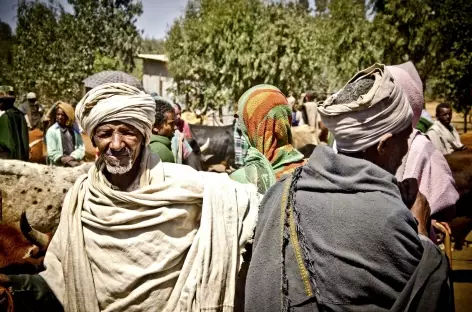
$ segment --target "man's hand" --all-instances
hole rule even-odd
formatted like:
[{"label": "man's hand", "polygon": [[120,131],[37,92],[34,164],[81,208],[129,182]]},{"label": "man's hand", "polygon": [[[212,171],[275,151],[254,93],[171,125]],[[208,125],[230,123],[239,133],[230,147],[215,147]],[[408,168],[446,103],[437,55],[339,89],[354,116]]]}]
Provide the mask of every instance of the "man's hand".
[{"label": "man's hand", "polygon": [[62,164],[66,164],[71,161],[72,161],[76,160],[71,156],[64,156],[62,157],[61,158],[61,162]]},{"label": "man's hand", "polygon": [[430,226],[429,222],[430,218],[430,207],[428,202],[425,196],[420,192],[417,180],[413,178],[409,178],[397,183],[404,203],[408,207],[419,224],[418,225],[418,232],[428,237],[429,235],[429,230]]},{"label": "man's hand", "polygon": [[418,192],[416,199],[413,205],[410,210],[418,222],[418,233],[424,235],[428,237],[429,235],[429,230],[428,232],[429,226],[430,214],[431,212],[429,204],[425,196],[420,192]]}]

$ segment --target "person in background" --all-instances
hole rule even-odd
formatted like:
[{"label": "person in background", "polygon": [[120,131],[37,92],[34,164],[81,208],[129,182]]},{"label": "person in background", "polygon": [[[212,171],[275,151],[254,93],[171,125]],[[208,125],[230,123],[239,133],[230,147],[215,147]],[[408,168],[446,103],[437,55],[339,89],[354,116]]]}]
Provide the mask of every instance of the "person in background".
[{"label": "person in background", "polygon": [[242,95],[238,102],[238,122],[243,136],[249,146],[247,154],[244,160],[244,166],[232,173],[231,178],[241,183],[251,183],[257,186],[260,193],[264,194],[282,175],[290,173],[305,162],[304,156],[291,145],[292,140],[291,123],[291,112],[287,104],[287,99],[279,89],[271,85],[263,84],[251,88]]},{"label": "person in background", "polygon": [[394,175],[408,149],[408,138],[412,131],[412,110],[398,83],[384,65],[376,64],[356,74],[336,96],[330,97],[318,108],[324,123],[336,138],[339,154],[335,154],[331,148],[321,145],[316,148],[307,163],[276,183],[266,194],[261,204],[245,290],[245,312],[311,311],[450,311],[452,301],[448,276],[449,265],[440,249],[428,239],[429,204],[413,179],[398,183]]},{"label": "person in background", "polygon": [[41,129],[41,123],[42,117],[44,113],[44,108],[37,100],[36,94],[33,92],[29,92],[27,95],[27,100],[19,106],[19,110],[24,114],[28,125],[29,131],[37,128]]},{"label": "person in background", "polygon": [[434,122],[430,115],[425,108],[423,108],[421,114],[420,118],[415,128],[423,133],[426,133],[433,124]]},{"label": "person in background", "polygon": [[171,145],[171,140],[174,135],[175,127],[176,129],[175,120],[175,113],[174,109],[171,104],[164,101],[156,101],[156,107],[155,120],[154,125],[152,129],[152,134],[149,146],[152,152],[158,155],[163,162],[175,163],[175,160]]},{"label": "person in background", "polygon": [[29,148],[28,129],[26,121],[21,111],[14,107],[15,98],[11,86],[8,91],[0,91],[0,159],[14,159],[28,161],[29,157]]},{"label": "person in background", "polygon": [[[402,90],[410,104],[413,113],[412,122],[412,126],[413,130],[408,141],[409,146],[408,151],[402,161],[402,165],[398,169],[395,175],[399,181],[410,178],[417,179],[419,186],[419,190],[427,199],[431,209],[431,218],[440,222],[444,222],[452,220],[456,214],[455,205],[459,197],[451,171],[447,162],[443,155],[435,147],[419,130],[415,129],[420,119],[424,105],[423,84],[417,71],[412,61],[398,65],[392,66],[386,66],[397,83],[401,86]],[[433,227],[429,229],[431,239],[436,242]]]},{"label": "person in background", "polygon": [[249,146],[243,134],[238,122],[238,113],[234,114],[234,133],[235,155],[235,161],[236,169],[238,169],[244,166],[244,158],[246,157]]},{"label": "person in background", "polygon": [[175,108],[176,122],[176,126],[178,131],[183,134],[184,138],[188,139],[192,138],[191,131],[189,126],[187,122],[181,118],[181,115],[182,111],[181,107],[178,103],[174,103]]},{"label": "person in background", "polygon": [[56,122],[46,131],[46,139],[48,158],[48,164],[70,167],[80,166],[85,155],[85,147],[80,132],[73,128],[75,118],[73,107],[67,103],[59,101],[54,106],[55,108],[53,112],[54,119]]},{"label": "person in background", "polygon": [[444,155],[450,154],[455,151],[462,151],[468,148],[462,144],[458,133],[454,126],[451,123],[453,113],[452,109],[450,105],[446,103],[440,103],[436,108],[436,117],[437,119],[427,132],[427,135],[436,148]]}]

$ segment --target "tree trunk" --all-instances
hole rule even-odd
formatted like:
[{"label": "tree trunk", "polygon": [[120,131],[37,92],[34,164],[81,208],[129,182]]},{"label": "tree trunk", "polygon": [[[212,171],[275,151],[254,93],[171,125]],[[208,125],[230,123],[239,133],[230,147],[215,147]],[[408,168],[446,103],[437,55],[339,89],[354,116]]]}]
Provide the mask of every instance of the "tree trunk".
[{"label": "tree trunk", "polygon": [[468,113],[470,112],[466,111],[464,114],[464,133],[467,133],[467,129],[468,131],[467,126],[468,120],[467,116],[468,118]]}]

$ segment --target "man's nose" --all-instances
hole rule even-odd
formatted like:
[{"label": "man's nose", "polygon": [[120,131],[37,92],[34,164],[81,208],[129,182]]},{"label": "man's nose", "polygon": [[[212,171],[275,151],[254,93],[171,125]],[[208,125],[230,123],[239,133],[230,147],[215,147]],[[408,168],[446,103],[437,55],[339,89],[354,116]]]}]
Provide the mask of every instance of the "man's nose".
[{"label": "man's nose", "polygon": [[110,145],[110,149],[115,150],[113,151],[118,151],[125,147],[125,145],[120,134],[116,133],[113,133],[112,138]]}]

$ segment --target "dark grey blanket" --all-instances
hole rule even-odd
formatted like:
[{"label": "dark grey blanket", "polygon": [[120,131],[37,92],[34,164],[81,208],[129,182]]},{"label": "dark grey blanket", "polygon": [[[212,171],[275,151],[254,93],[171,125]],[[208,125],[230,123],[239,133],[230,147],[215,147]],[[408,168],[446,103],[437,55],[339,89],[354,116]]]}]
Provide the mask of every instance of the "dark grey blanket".
[{"label": "dark grey blanket", "polygon": [[403,203],[394,176],[367,161],[336,154],[329,148],[321,146],[316,148],[307,165],[302,168],[295,190],[294,208],[299,216],[297,230],[304,241],[303,250],[303,262],[308,269],[309,281],[313,294],[308,296],[302,277],[292,243],[282,249],[281,230],[281,205],[285,179],[274,185],[266,194],[262,203],[245,290],[245,312],[282,311],[284,297],[290,311],[448,311],[450,302],[449,287],[447,278],[448,266],[447,260],[429,239],[421,239],[417,232],[416,220]]}]

